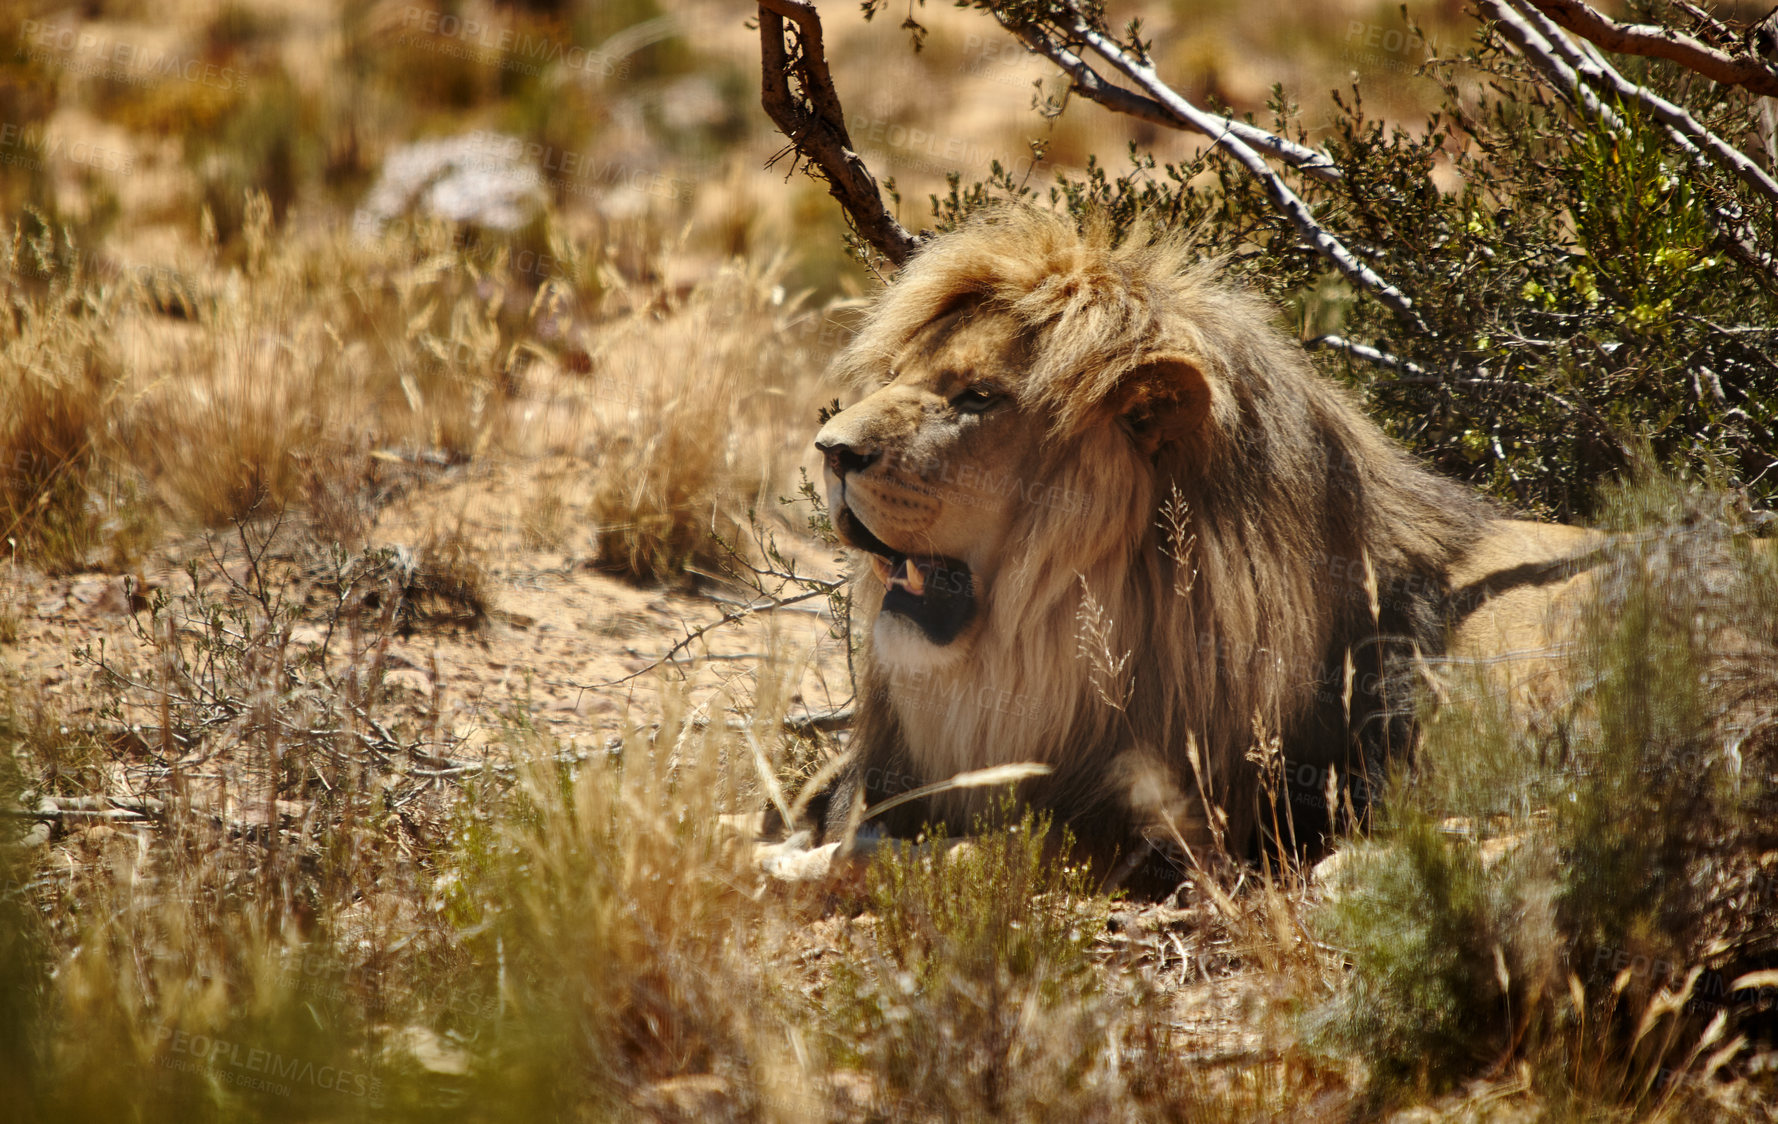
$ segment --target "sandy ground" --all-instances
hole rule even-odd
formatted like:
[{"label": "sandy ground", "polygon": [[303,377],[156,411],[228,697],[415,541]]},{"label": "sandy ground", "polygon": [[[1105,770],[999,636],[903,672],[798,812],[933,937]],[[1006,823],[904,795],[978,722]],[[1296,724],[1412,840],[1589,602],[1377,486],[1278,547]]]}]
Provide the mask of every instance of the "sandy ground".
[{"label": "sandy ground", "polygon": [[[794,681],[790,714],[828,713],[849,702],[844,654],[821,598],[715,628],[681,652],[671,652],[676,642],[748,602],[748,591],[738,584],[701,577],[679,588],[643,587],[603,572],[589,564],[587,534],[576,532],[578,512],[571,481],[591,469],[565,457],[525,465],[465,466],[444,470],[381,512],[364,546],[418,549],[442,527],[467,541],[485,569],[491,605],[481,624],[429,618],[387,649],[388,683],[415,696],[415,707],[436,709],[437,720],[470,746],[514,709],[528,709],[537,723],[567,744],[600,742],[657,712],[660,692],[685,686],[695,707],[730,710],[750,705],[761,664]],[[211,546],[198,536],[170,543],[136,575],[85,573],[48,577],[16,565],[8,585],[19,627],[16,642],[0,648],[0,660],[16,674],[26,695],[51,700],[66,719],[79,720],[91,705],[92,669],[75,651],[101,643],[126,662],[141,647],[129,628],[131,582],[177,593],[191,588],[178,560],[206,555]],[[559,493],[560,542],[543,547],[524,515],[540,474],[571,483]],[[837,575],[836,561],[806,547],[799,554],[816,574]],[[231,533],[217,532],[213,544],[228,566],[240,565]]]}]

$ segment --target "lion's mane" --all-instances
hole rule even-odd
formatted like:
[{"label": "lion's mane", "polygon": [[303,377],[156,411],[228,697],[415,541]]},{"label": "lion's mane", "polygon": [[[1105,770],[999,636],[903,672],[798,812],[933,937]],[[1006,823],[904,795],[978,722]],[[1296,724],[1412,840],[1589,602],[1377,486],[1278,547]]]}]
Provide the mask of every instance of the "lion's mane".
[{"label": "lion's mane", "polygon": [[[1256,729],[1279,738],[1301,836],[1325,800],[1327,765],[1361,783],[1412,734],[1397,674],[1414,653],[1436,656],[1445,635],[1451,564],[1483,534],[1491,512],[1471,491],[1421,468],[1370,421],[1343,390],[1313,370],[1300,345],[1273,327],[1274,310],[1195,257],[1186,237],[1144,230],[1116,241],[1102,225],[1087,228],[1035,209],[1002,208],[932,241],[881,296],[837,364],[841,375],[871,389],[884,383],[886,359],[935,318],[970,304],[1013,315],[1030,341],[1030,364],[1017,398],[1034,419],[1047,419],[1047,474],[1018,488],[1022,506],[978,647],[939,689],[889,676],[864,648],[851,777],[827,818],[842,823],[855,793],[866,803],[973,768],[1026,760],[1051,764],[1052,775],[1028,782],[1020,794],[1054,809],[1085,843],[1130,851],[1133,835],[1205,837],[1199,775],[1226,813],[1230,847],[1251,847],[1258,839]],[[1212,389],[1208,423],[1191,439],[1144,452],[1117,423],[1126,378],[1150,355],[1188,355]],[[908,835],[929,819],[966,831],[988,794],[956,790],[886,816],[889,830]],[[1123,685],[1105,683],[1104,662],[1082,653],[1087,590],[1110,628],[1110,657],[1130,652]],[[1176,492],[1188,515],[1186,566],[1176,563],[1162,513]]]}]

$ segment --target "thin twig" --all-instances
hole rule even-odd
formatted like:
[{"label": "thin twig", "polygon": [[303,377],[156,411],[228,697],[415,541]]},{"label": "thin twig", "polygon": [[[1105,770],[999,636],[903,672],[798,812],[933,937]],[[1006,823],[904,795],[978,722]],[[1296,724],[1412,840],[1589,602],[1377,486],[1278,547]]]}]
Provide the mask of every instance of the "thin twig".
[{"label": "thin twig", "polygon": [[1117,41],[1090,27],[1071,2],[1067,7],[1077,20],[1068,30],[1164,106],[1223,147],[1264,186],[1275,207],[1293,223],[1299,234],[1354,284],[1372,293],[1388,307],[1427,335],[1437,335],[1413,309],[1413,300],[1370,268],[1313,217],[1307,205],[1282,180],[1251,145],[1169,87],[1150,65],[1131,56]]},{"label": "thin twig", "polygon": [[1386,368],[1403,372],[1412,376],[1430,376],[1430,372],[1416,364],[1371,346],[1348,340],[1336,334],[1326,334],[1304,342],[1303,347],[1309,350],[1325,348],[1336,350]]},{"label": "thin twig", "polygon": [[722,617],[690,631],[663,655],[642,668],[619,678],[591,684],[569,683],[580,690],[603,689],[622,685],[640,677],[670,662],[704,636],[717,629],[767,609],[779,609],[818,597],[826,597],[829,591],[824,588],[818,588],[784,598],[772,599],[763,604],[757,603],[746,605],[724,613]]},{"label": "thin twig", "polygon": [[1182,117],[1162,102],[1107,81],[1065,44],[1050,37],[1034,23],[1011,23],[1001,11],[994,11],[998,22],[1032,51],[1046,57],[1072,78],[1074,91],[1113,111],[1173,129],[1197,131],[1213,139],[1232,134],[1257,150],[1288,163],[1304,173],[1334,183],[1343,175],[1328,154],[1279,136],[1244,121],[1204,111],[1196,118]]},{"label": "thin twig", "polygon": [[1659,58],[1678,63],[1718,83],[1743,87],[1753,93],[1778,98],[1778,69],[1754,54],[1730,54],[1672,28],[1657,25],[1620,23],[1579,0],[1529,0],[1547,19],[1605,49],[1622,54]]},{"label": "thin twig", "polygon": [[1513,379],[1475,375],[1440,375],[1417,364],[1371,346],[1348,340],[1338,335],[1328,334],[1306,341],[1303,346],[1311,350],[1325,348],[1339,351],[1400,373],[1398,377],[1373,383],[1378,386],[1410,385],[1464,386],[1512,390],[1542,397],[1591,421],[1600,435],[1611,441],[1612,432],[1603,419],[1586,403],[1574,401],[1538,385]]}]

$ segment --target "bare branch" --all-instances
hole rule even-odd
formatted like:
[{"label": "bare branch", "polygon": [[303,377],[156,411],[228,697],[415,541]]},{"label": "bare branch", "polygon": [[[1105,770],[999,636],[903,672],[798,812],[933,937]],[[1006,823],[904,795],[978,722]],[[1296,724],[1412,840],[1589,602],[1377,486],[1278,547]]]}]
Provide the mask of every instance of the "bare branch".
[{"label": "bare branch", "polygon": [[675,661],[678,656],[711,632],[768,609],[784,608],[819,596],[826,597],[830,591],[825,588],[817,588],[780,599],[768,599],[764,602],[743,605],[726,612],[719,618],[690,630],[663,655],[641,668],[624,676],[595,683],[570,683],[581,690],[605,689],[622,685]]},{"label": "bare branch", "polygon": [[1611,19],[1580,0],[1528,0],[1555,24],[1613,52],[1671,60],[1718,83],[1743,87],[1753,93],[1778,98],[1778,69],[1752,53],[1733,55],[1676,30],[1656,25],[1622,23]]},{"label": "bare branch", "polygon": [[1371,363],[1415,377],[1436,378],[1419,365],[1368,345],[1349,340],[1336,334],[1327,334],[1305,341],[1302,346],[1307,350],[1328,349],[1336,350]]},{"label": "bare branch", "polygon": [[[1728,164],[1764,195],[1775,198],[1773,180],[1745,156],[1692,119],[1686,112],[1623,78],[1589,41],[1584,52],[1557,26],[1525,0],[1523,14],[1502,0],[1478,0],[1478,8],[1496,22],[1498,29],[1576,109],[1614,132],[1623,130],[1622,118],[1594,94],[1587,83],[1607,88],[1619,96],[1643,104],[1666,125],[1675,143],[1699,164],[1710,164],[1712,156]],[[1766,277],[1774,272],[1774,260],[1750,238],[1738,206],[1717,206],[1714,225],[1728,252]],[[1708,153],[1693,139],[1701,135]]]},{"label": "bare branch", "polygon": [[[1573,65],[1535,28],[1503,0],[1479,0],[1478,8],[1496,23],[1499,31],[1535,69],[1542,73],[1553,89],[1585,116],[1598,121],[1611,132],[1620,132],[1623,128],[1622,117],[1601,102],[1589,86],[1582,82]],[[1571,52],[1568,58],[1580,62],[1579,52]]]},{"label": "bare branch", "polygon": [[1313,217],[1307,206],[1271,168],[1253,147],[1221,122],[1227,120],[1205,113],[1167,85],[1149,65],[1132,57],[1119,43],[1091,27],[1069,0],[1068,7],[1076,21],[1067,31],[1104,58],[1161,105],[1224,148],[1265,187],[1275,207],[1294,224],[1300,235],[1353,283],[1373,293],[1387,307],[1429,335],[1436,334],[1412,308],[1413,300],[1370,268]]},{"label": "bare branch", "polygon": [[1487,0],[1483,7],[1499,13],[1530,36],[1521,45],[1535,52],[1554,51],[1575,76],[1624,100],[1637,102],[1666,127],[1679,143],[1695,155],[1728,168],[1752,188],[1778,204],[1778,183],[1751,159],[1693,118],[1685,109],[1626,79],[1601,56],[1583,54],[1539,9],[1537,0],[1516,0],[1527,19],[1522,22],[1498,0]]},{"label": "bare branch", "polygon": [[[896,265],[901,266],[921,245],[925,237],[908,232],[886,209],[877,182],[852,146],[826,59],[821,22],[812,3],[803,0],[758,0],[762,61],[762,107],[791,143],[791,151],[814,164],[858,234]],[[787,42],[786,19],[795,25]]]},{"label": "bare branch", "polygon": [[1327,334],[1305,341],[1303,345],[1306,350],[1331,349],[1397,372],[1397,377],[1380,381],[1374,385],[1416,385],[1482,387],[1506,390],[1538,396],[1588,419],[1599,434],[1618,447],[1612,429],[1586,402],[1576,402],[1538,385],[1509,378],[1463,374],[1441,375],[1413,362],[1371,346],[1348,340],[1336,334]]},{"label": "bare branch", "polygon": [[[1230,133],[1264,154],[1282,160],[1305,173],[1330,182],[1341,180],[1342,173],[1327,154],[1234,118],[1203,112],[1197,120],[1181,117],[1159,101],[1107,81],[1065,44],[1053,39],[1035,24],[1011,22],[996,8],[994,17],[1030,50],[1049,59],[1072,78],[1075,91],[1110,110],[1173,129],[1198,131],[1214,139]],[[1201,120],[1213,124],[1209,132],[1198,127]]]}]

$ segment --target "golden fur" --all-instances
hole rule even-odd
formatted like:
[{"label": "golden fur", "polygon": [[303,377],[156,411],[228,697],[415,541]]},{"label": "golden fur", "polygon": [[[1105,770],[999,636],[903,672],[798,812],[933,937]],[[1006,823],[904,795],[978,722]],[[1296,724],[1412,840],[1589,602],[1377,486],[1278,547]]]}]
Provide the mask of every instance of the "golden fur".
[{"label": "golden fur", "polygon": [[[1513,529],[1468,490],[1423,470],[1366,418],[1345,392],[1314,372],[1298,343],[1276,330],[1266,304],[1226,282],[1176,235],[1139,233],[1121,242],[1038,210],[1005,208],[934,240],[880,298],[837,369],[869,393],[822,428],[832,512],[843,536],[887,561],[860,569],[854,588],[862,646],[854,762],[827,814],[830,828],[894,793],[987,765],[1035,760],[1055,771],[1020,788],[1021,796],[1051,808],[1093,849],[1130,854],[1178,829],[1194,846],[1208,835],[1198,776],[1226,812],[1230,848],[1252,847],[1271,816],[1257,817],[1256,728],[1278,737],[1299,840],[1326,828],[1329,766],[1359,799],[1387,755],[1405,751],[1412,729],[1403,669],[1440,652],[1456,605],[1452,574],[1477,587],[1512,554]],[[964,831],[992,792],[962,789],[896,809],[882,826],[903,835],[934,819]],[[964,590],[916,596],[908,613],[884,612],[887,570]]]}]

